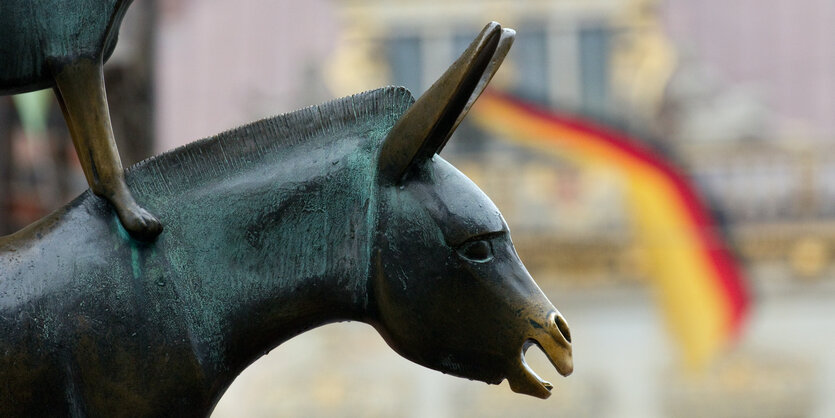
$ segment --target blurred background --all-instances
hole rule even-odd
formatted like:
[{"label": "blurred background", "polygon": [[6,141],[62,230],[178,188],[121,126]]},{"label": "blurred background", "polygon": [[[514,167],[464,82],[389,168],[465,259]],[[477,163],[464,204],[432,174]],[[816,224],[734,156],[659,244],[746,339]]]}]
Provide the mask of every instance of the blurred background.
[{"label": "blurred background", "polygon": [[[518,31],[517,41],[483,99],[460,128],[443,154],[491,196],[509,223],[518,252],[540,286],[570,322],[574,344],[575,373],[567,378],[559,377],[542,354],[532,349],[526,357],[536,372],[556,385],[553,396],[546,402],[512,393],[506,383],[494,387],[429,371],[397,356],[368,325],[347,323],[325,326],[292,339],[251,366],[230,388],[215,410],[214,417],[330,416],[411,417],[512,416],[623,417],[833,417],[835,411],[835,123],[835,3],[825,0],[308,0],[304,2],[255,0],[144,0],[133,3],[124,20],[117,49],[105,68],[111,113],[124,165],[257,119],[389,84],[403,85],[420,95],[447,67],[488,21],[495,20]],[[13,232],[68,202],[87,188],[60,112],[50,91],[0,98],[0,234]],[[704,211],[701,223],[675,215],[687,197],[692,191]],[[717,269],[704,254],[725,254],[727,269]]]}]

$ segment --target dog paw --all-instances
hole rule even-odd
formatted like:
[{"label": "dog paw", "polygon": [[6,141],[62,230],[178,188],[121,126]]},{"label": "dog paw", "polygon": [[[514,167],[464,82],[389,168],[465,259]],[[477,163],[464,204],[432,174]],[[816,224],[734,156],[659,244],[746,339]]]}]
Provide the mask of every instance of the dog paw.
[{"label": "dog paw", "polygon": [[134,239],[148,242],[152,241],[161,233],[163,228],[158,219],[144,209],[135,204],[123,210],[116,209],[120,220],[123,226]]}]

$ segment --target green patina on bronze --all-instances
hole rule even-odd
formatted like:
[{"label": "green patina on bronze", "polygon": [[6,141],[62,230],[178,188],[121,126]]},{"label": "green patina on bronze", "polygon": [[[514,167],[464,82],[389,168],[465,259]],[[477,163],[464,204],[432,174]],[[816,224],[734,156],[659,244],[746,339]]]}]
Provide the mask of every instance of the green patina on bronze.
[{"label": "green patina on bronze", "polygon": [[137,239],[151,241],[163,228],[156,218],[136,203],[124,180],[122,165],[113,135],[106,98],[102,66],[115,48],[122,19],[132,0],[2,0],[0,4],[0,94],[13,94],[53,87],[65,118],[80,162],[91,190],[113,204],[124,227]]},{"label": "green patina on bronze", "polygon": [[132,240],[109,205],[88,191],[66,207],[0,242],[0,415],[147,416],[206,416],[234,378],[249,364],[285,340],[325,323],[354,320],[372,324],[395,351],[414,362],[450,374],[497,384],[506,378],[514,391],[547,398],[552,387],[528,369],[522,353],[529,345],[539,344],[562,375],[572,372],[570,336],[564,319],[535,284],[514,251],[507,227],[495,205],[471,182],[437,154],[497,68],[512,42],[513,32],[492,22],[438,82],[416,102],[404,88],[388,87],[253,123],[148,160],[130,168],[126,178],[138,201],[158,215],[167,227],[154,243]]}]

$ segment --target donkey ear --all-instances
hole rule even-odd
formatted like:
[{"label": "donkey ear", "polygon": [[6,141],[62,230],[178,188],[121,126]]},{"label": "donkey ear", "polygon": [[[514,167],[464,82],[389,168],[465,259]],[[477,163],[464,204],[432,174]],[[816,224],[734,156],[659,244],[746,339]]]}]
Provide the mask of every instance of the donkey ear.
[{"label": "donkey ear", "polygon": [[396,183],[401,182],[412,167],[416,166],[425,161],[441,150],[447,141],[491,79],[500,65],[512,44],[515,34],[511,29],[502,29],[498,23],[492,21],[481,32],[465,51],[435,83],[416,101],[396,123],[383,142],[379,162],[380,178]]}]

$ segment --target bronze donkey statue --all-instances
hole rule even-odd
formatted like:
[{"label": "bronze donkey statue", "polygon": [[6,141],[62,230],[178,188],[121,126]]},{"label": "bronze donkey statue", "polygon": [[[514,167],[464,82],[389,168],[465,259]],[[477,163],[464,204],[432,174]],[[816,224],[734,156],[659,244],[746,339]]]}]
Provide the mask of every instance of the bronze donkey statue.
[{"label": "bronze donkey statue", "polygon": [[495,205],[468,179],[437,154],[494,73],[513,42],[514,32],[492,22],[438,81],[416,102],[404,88],[386,87],[244,126],[140,163],[129,171],[126,179],[139,200],[162,218],[167,227],[154,243],[137,242],[124,232],[111,207],[88,192],[55,213],[0,242],[0,416],[206,416],[237,375],[264,353],[304,331],[331,322],[354,320],[372,324],[394,350],[412,361],[449,374],[496,384],[507,378],[513,391],[546,398],[552,389],[525,364],[524,349],[538,344],[561,374],[568,375],[573,367],[569,329],[564,319],[534,282],[514,251],[507,226]]},{"label": "bronze donkey statue", "polygon": [[162,229],[160,222],[152,215],[137,204],[125,182],[123,170],[112,130],[103,79],[103,64],[111,55],[115,47],[122,18],[133,0],[1,0],[0,5],[0,95],[21,93],[52,87],[60,105],[87,181],[92,191],[112,203],[126,231],[137,239],[152,240]]}]

